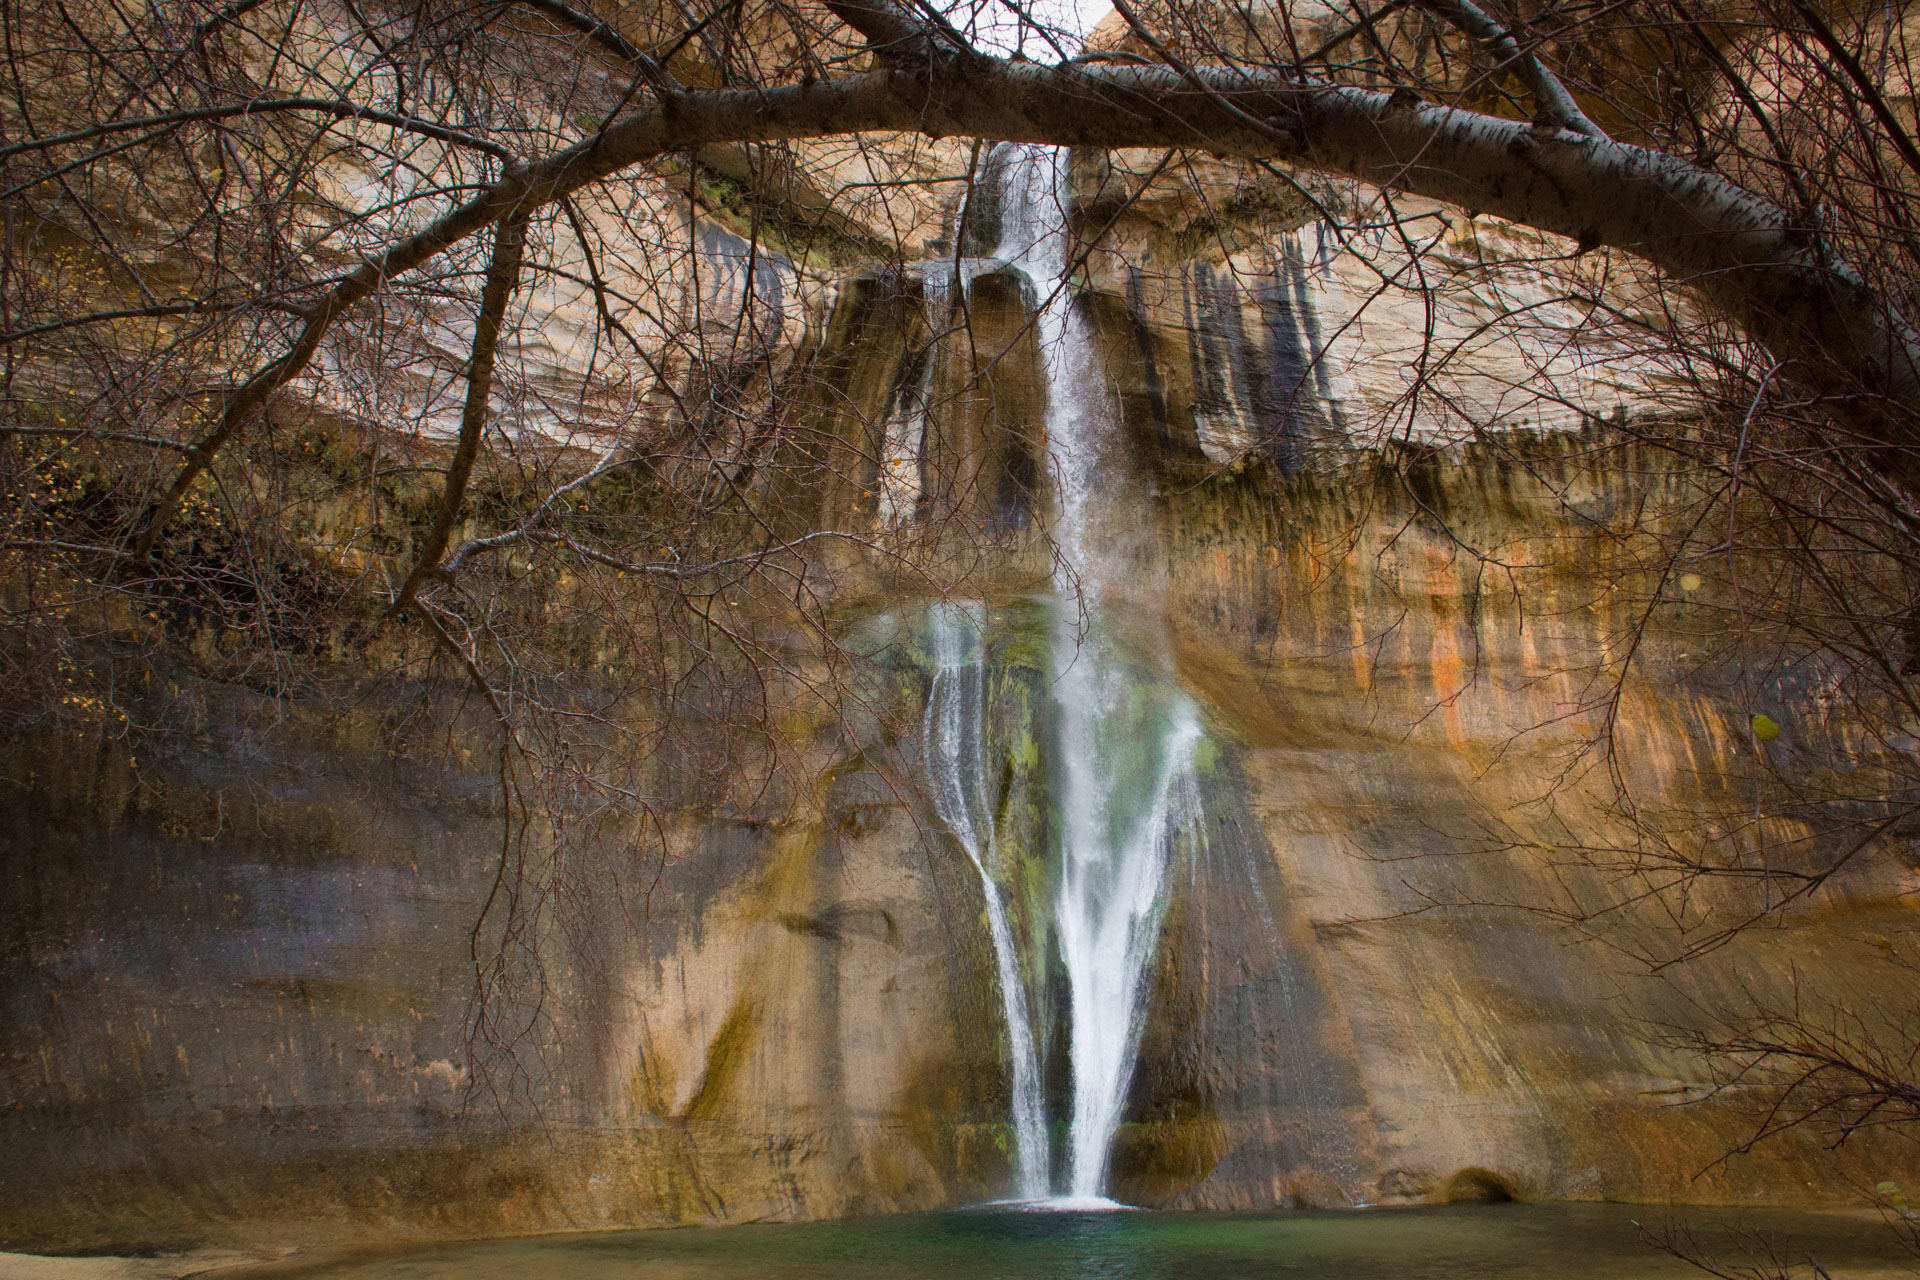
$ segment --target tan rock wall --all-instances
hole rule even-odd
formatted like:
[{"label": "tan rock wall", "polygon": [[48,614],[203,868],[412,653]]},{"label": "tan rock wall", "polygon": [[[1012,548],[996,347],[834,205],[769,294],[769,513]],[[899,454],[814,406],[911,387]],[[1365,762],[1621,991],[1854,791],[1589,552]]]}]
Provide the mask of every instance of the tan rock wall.
[{"label": "tan rock wall", "polygon": [[[912,739],[875,722],[854,745],[822,751],[796,800],[763,811],[686,809],[667,862],[615,838],[584,845],[593,909],[543,938],[546,1007],[508,1057],[481,1048],[479,1090],[469,1092],[470,932],[499,848],[497,799],[485,770],[453,761],[393,767],[355,710],[280,706],[179,673],[171,715],[197,730],[134,767],[108,739],[16,738],[4,770],[6,951],[1,1235],[35,1245],[406,1236],[890,1211],[968,1202],[996,1194],[1008,1176],[1004,1061],[977,880],[915,792]],[[1177,871],[1114,1190],[1141,1203],[1218,1207],[1357,1203],[1480,1195],[1809,1203],[1846,1199],[1855,1183],[1911,1174],[1907,1149],[1866,1137],[1833,1158],[1808,1133],[1716,1165],[1753,1119],[1738,1097],[1677,1110],[1706,1091],[1699,1064],[1657,1043],[1661,1026],[1790,982],[1882,1004],[1893,997],[1870,940],[1909,928],[1914,872],[1886,866],[1836,884],[1784,924],[1658,979],[1618,950],[1659,931],[1627,913],[1595,942],[1526,910],[1575,888],[1597,902],[1619,887],[1554,852],[1617,835],[1602,781],[1571,753],[1592,726],[1568,708],[1627,607],[1587,591],[1606,536],[1571,524],[1540,475],[1603,502],[1633,497],[1618,473],[1540,458],[1531,472],[1484,451],[1439,468],[1422,498],[1452,519],[1450,533],[1420,509],[1400,474],[1372,467],[1262,481],[1251,471],[1157,491],[1147,571],[1168,580],[1180,671],[1221,751],[1207,781],[1212,832],[1203,857]],[[1685,804],[1739,774],[1741,742],[1719,695],[1675,674],[1680,632],[1660,638],[1618,721],[1621,754],[1649,799]],[[1465,537],[1532,564],[1517,606],[1459,546]],[[910,662],[886,668],[900,726],[913,726],[922,677]],[[872,626],[900,628],[895,600],[877,605]]]},{"label": "tan rock wall", "polygon": [[[1914,870],[1882,859],[1824,891],[1786,923],[1659,980],[1622,952],[1659,941],[1658,924],[1624,911],[1585,943],[1532,907],[1607,903],[1620,884],[1566,854],[1623,840],[1607,771],[1578,750],[1600,729],[1592,682],[1613,670],[1639,601],[1603,590],[1635,512],[1671,482],[1659,469],[1584,461],[1577,433],[1460,444],[1462,422],[1538,426],[1549,383],[1561,427],[1657,396],[1657,368],[1592,371],[1586,348],[1495,349],[1422,386],[1472,413],[1423,415],[1407,397],[1408,338],[1428,322],[1396,294],[1358,308],[1374,245],[1322,252],[1292,211],[1247,204],[1232,218],[1168,195],[1090,264],[1090,296],[1129,458],[1122,489],[1141,513],[1119,547],[1171,615],[1178,669],[1215,741],[1205,856],[1178,871],[1114,1191],[1142,1203],[1222,1207],[1360,1203],[1482,1194],[1815,1203],[1911,1170],[1911,1153],[1868,1135],[1831,1159],[1809,1133],[1717,1166],[1751,1121],[1737,1096],[1679,1111],[1706,1091],[1698,1064],[1658,1043],[1658,1028],[1802,977],[1861,1002],[1898,1002],[1875,943],[1910,926]],[[800,725],[810,749],[756,808],[672,794],[668,852],[583,821],[572,910],[531,936],[541,973],[493,1039],[472,1040],[476,919],[493,883],[503,814],[483,756],[396,760],[368,707],[277,701],[184,669],[148,672],[158,753],[135,761],[114,737],[19,733],[0,756],[0,887],[8,904],[0,987],[0,1239],[38,1245],[410,1235],[832,1215],[967,1203],[1005,1189],[1007,1082],[977,881],[918,793],[914,737],[926,675],[911,656],[913,599],[888,595],[885,576],[834,565],[847,632],[903,642],[876,661],[873,715],[854,726]],[[907,277],[840,281],[791,357],[814,375],[768,478],[798,526],[894,530],[908,544],[945,519],[974,571],[961,593],[1014,602],[1045,578],[1044,395],[1018,280],[983,268],[965,294],[975,342],[949,337]],[[1662,614],[1612,726],[1622,772],[1661,806],[1723,801],[1752,750],[1713,675],[1682,663],[1692,626],[1680,601]],[[934,388],[914,497],[886,509],[891,427],[917,354]],[[1358,431],[1411,412],[1385,448]],[[435,722],[451,743],[482,740],[472,722]],[[1475,331],[1474,311],[1441,309],[1452,332]],[[1444,229],[1464,262],[1472,232]]]}]

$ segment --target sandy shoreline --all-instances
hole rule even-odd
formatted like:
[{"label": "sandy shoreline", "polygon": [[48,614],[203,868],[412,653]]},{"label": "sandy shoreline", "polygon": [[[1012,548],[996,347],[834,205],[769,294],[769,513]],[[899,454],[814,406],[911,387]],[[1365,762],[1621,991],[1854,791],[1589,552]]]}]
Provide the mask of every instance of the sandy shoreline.
[{"label": "sandy shoreline", "polygon": [[230,1250],[196,1250],[152,1257],[104,1256],[57,1256],[0,1252],[0,1280],[177,1280],[244,1267],[253,1267],[282,1260],[290,1251],[271,1253]]}]

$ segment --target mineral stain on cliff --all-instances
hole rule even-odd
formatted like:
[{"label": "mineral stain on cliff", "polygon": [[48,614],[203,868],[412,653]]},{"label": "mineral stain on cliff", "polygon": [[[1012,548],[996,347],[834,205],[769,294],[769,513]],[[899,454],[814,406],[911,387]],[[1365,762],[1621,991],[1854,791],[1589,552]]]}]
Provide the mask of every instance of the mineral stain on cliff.
[{"label": "mineral stain on cliff", "polygon": [[[0,885],[8,904],[0,985],[0,1239],[40,1247],[93,1248],[189,1220],[209,1239],[381,1237],[831,1216],[951,1207],[1004,1195],[1015,1170],[1012,1051],[980,879],[928,797],[920,733],[930,689],[928,560],[990,620],[987,807],[1039,1041],[1050,1150],[1063,1151],[1073,1090],[1068,988],[1055,925],[1063,781],[1054,569],[1057,468],[1034,282],[986,258],[1007,232],[986,202],[967,218],[948,292],[927,285],[938,264],[844,276],[798,338],[782,327],[808,304],[798,261],[690,218],[716,299],[750,296],[765,339],[701,371],[700,432],[748,421],[755,444],[710,483],[776,493],[782,540],[829,532],[886,546],[878,566],[808,544],[787,585],[828,597],[833,646],[739,613],[729,584],[702,597],[701,640],[747,647],[799,685],[842,679],[854,692],[835,707],[694,671],[684,637],[615,662],[576,580],[526,573],[512,599],[576,674],[566,713],[665,722],[619,691],[665,685],[680,695],[669,752],[623,774],[613,731],[563,761],[591,784],[550,798],[553,827],[533,832],[500,766],[493,714],[455,666],[397,687],[369,675],[395,656],[355,635],[318,635],[292,656],[203,628],[198,614],[113,621],[85,654],[119,691],[130,722],[89,714],[17,728],[0,754]],[[1904,937],[1912,867],[1866,871],[1761,935],[1733,939],[1656,984],[1620,958],[1648,939],[1602,870],[1551,854],[1629,846],[1615,794],[1575,764],[1603,727],[1634,790],[1678,811],[1728,800],[1753,750],[1723,671],[1693,663],[1702,606],[1633,576],[1640,516],[1683,484],[1650,453],[1598,461],[1599,428],[1362,446],[1342,407],[1379,396],[1381,369],[1354,358],[1339,271],[1292,209],[1265,238],[1189,243],[1144,215],[1115,232],[1157,252],[1093,255],[1070,300],[1114,405],[1112,482],[1094,496],[1135,513],[1111,539],[1128,601],[1115,633],[1166,630],[1169,676],[1202,728],[1191,766],[1206,830],[1169,863],[1107,1190],[1132,1204],[1219,1209],[1553,1198],[1826,1202],[1910,1159],[1886,1136],[1861,1133],[1833,1160],[1809,1130],[1722,1161],[1752,1134],[1745,1102],[1669,1036],[1726,991],[1787,999],[1797,976],[1879,999],[1883,939]],[[398,467],[316,419],[300,484],[352,493],[305,530],[317,582],[405,563],[410,546],[337,546],[349,501],[403,508],[416,536],[432,509],[404,473],[444,459],[424,443]],[[512,917],[523,931],[478,936],[516,858],[550,871],[555,907]],[[1583,689],[1638,616],[1653,617],[1619,703],[1598,711]],[[887,519],[888,423],[920,415],[912,500]],[[1569,886],[1609,932],[1585,948],[1524,907]],[[607,520],[651,518],[645,482],[603,480]],[[1767,692],[1796,727],[1821,686],[1812,675]],[[512,512],[515,474],[484,475],[477,500]],[[648,798],[637,817],[602,804],[611,791]],[[777,383],[782,413],[742,414]],[[178,554],[210,556],[212,520]],[[1592,591],[1601,564],[1632,589]],[[977,190],[1010,181],[991,161]],[[684,571],[661,557],[633,574]]]}]

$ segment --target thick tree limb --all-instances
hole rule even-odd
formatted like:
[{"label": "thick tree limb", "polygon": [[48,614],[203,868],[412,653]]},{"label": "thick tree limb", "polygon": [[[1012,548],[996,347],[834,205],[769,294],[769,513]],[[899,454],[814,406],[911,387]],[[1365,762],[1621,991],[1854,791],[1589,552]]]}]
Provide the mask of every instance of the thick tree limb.
[{"label": "thick tree limb", "polygon": [[[497,143],[423,118],[384,111],[351,101],[305,97],[257,99],[200,108],[185,108],[148,116],[110,121],[55,135],[36,137],[0,149],[0,160],[31,151],[44,151],[125,132],[143,130],[160,131],[199,122],[291,112],[317,114],[383,126],[478,150],[503,160],[514,160],[513,152]],[[4,194],[11,196],[29,184],[11,187]]]},{"label": "thick tree limb", "polygon": [[507,308],[519,280],[527,224],[524,215],[515,214],[496,225],[493,250],[485,278],[480,309],[468,363],[466,396],[459,439],[443,485],[439,508],[415,564],[401,588],[389,612],[395,616],[407,610],[421,586],[440,564],[459,514],[488,416],[497,347]]},{"label": "thick tree limb", "polygon": [[[828,9],[865,39],[869,48],[883,63],[896,64],[911,62],[923,65],[930,56],[930,47],[936,33],[921,18],[907,12],[890,0],[824,0]],[[950,27],[942,33],[947,39],[947,52],[969,54],[971,50]]]},{"label": "thick tree limb", "polygon": [[1484,43],[1499,60],[1499,69],[1511,70],[1526,86],[1534,101],[1537,118],[1540,123],[1596,138],[1605,138],[1605,133],[1587,117],[1561,82],[1530,53],[1523,51],[1510,33],[1471,0],[1419,0],[1420,6],[1440,16],[1470,36]]},{"label": "thick tree limb", "polygon": [[185,452],[190,447],[182,442],[147,435],[86,428],[45,428],[0,426],[0,437],[29,437],[52,438],[71,442],[83,440],[101,440],[139,445],[152,448]]},{"label": "thick tree limb", "polygon": [[1823,16],[1806,0],[1788,0],[1792,8],[1806,23],[1814,38],[1848,77],[1898,153],[1916,174],[1920,174],[1920,149],[1881,89],[1866,72],[1853,52],[1838,37]]},{"label": "thick tree limb", "polygon": [[635,45],[604,21],[558,0],[520,0],[525,4],[557,24],[584,34],[604,51],[639,68],[660,95],[667,96],[680,92],[682,87],[666,68],[648,52]]},{"label": "thick tree limb", "polygon": [[288,353],[235,391],[214,431],[197,443],[135,545],[142,558],[197,474],[271,393],[301,370],[332,323],[383,284],[512,213],[526,214],[645,159],[715,143],[761,142],[883,131],[1107,148],[1172,147],[1268,158],[1401,190],[1644,259],[1717,305],[1791,365],[1801,381],[1837,394],[1830,410],[1880,452],[1876,465],[1910,483],[1920,478],[1919,443],[1886,407],[1920,405],[1920,338],[1874,289],[1778,206],[1720,175],[1673,155],[1600,138],[1434,105],[1403,105],[1382,92],[1277,74],[1260,80],[1241,70],[1066,64],[1048,67],[976,55],[930,59],[925,65],[759,90],[686,92],[537,163],[511,167],[495,185],[352,273],[307,312],[307,321]]},{"label": "thick tree limb", "polygon": [[190,301],[177,303],[164,303],[151,306],[88,313],[0,332],[0,347],[74,328],[129,319],[162,318],[176,316],[230,312],[249,304],[202,301]]}]

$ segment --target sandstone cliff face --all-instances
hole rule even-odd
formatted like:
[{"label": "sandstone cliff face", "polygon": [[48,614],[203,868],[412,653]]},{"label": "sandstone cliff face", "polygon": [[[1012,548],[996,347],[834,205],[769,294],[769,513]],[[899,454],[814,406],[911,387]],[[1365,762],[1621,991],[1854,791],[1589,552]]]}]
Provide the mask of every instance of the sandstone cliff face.
[{"label": "sandstone cliff face", "polygon": [[[1683,598],[1664,604],[1612,718],[1593,690],[1657,583],[1604,575],[1671,477],[1582,458],[1579,420],[1652,400],[1659,374],[1561,344],[1494,349],[1424,382],[1432,401],[1406,401],[1410,314],[1391,293],[1361,312],[1366,246],[1326,249],[1296,213],[1242,202],[1242,225],[1186,196],[1184,208],[1141,200],[1087,271],[1137,522],[1123,550],[1174,634],[1176,669],[1208,728],[1207,841],[1174,875],[1112,1191],[1136,1203],[1206,1207],[1344,1205],[1486,1195],[1814,1203],[1903,1171],[1911,1156],[1866,1136],[1833,1159],[1807,1134],[1716,1164],[1752,1121],[1737,1093],[1708,1101],[1701,1066],[1661,1041],[1661,1028],[1800,978],[1866,1002],[1898,1000],[1873,941],[1909,928],[1914,870],[1882,867],[1832,884],[1784,925],[1654,979],[1632,953],[1658,945],[1661,925],[1622,908],[1590,942],[1530,908],[1626,892],[1564,851],[1626,843],[1611,774],[1582,749],[1609,728],[1620,771],[1649,805],[1719,804],[1753,764],[1716,667],[1687,661],[1696,639]],[[414,732],[444,747],[396,757],[379,707],[302,705],[170,669],[148,672],[143,704],[167,733],[135,760],[108,737],[22,736],[4,751],[5,1039],[0,1042],[0,1238],[35,1244],[426,1234],[801,1217],[938,1207],[1002,1194],[1010,1176],[1006,1050],[977,877],[934,814],[921,782],[922,602],[849,572],[837,607],[870,686],[864,720],[794,727],[813,747],[755,800],[668,797],[665,844],[581,820],[580,909],[534,930],[541,978],[476,1041],[473,925],[494,886],[503,814],[473,723],[453,716]],[[980,262],[960,286],[973,341],[948,335],[957,291],[909,272],[842,281],[815,319],[808,445],[789,447],[778,470],[800,524],[910,534],[933,521],[967,525],[992,555],[960,590],[1008,618],[993,659],[1021,868],[1042,877],[1050,782],[1024,741],[1045,734],[1045,662],[1018,622],[1046,575],[1044,390],[1021,282]],[[1575,430],[1468,444],[1454,427],[1490,406],[1492,421]],[[1119,181],[1092,168],[1079,186],[1083,219]],[[1399,404],[1413,412],[1388,446],[1365,435]],[[1591,402],[1540,399],[1542,361],[1555,377]],[[1230,200],[1241,179],[1217,173],[1195,190]],[[1808,691],[1782,687],[1776,703],[1789,723]]]}]

